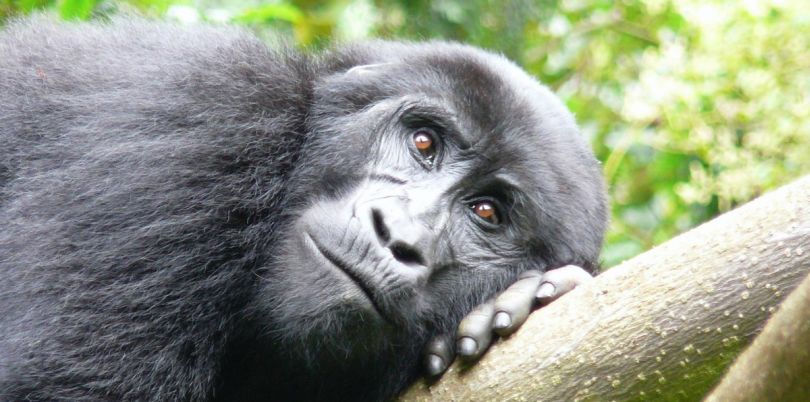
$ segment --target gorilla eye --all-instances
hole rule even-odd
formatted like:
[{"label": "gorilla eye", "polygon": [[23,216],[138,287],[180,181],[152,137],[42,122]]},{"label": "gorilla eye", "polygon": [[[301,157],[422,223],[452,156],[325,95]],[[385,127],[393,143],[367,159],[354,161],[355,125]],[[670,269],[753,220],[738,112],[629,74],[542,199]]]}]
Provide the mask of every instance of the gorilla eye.
[{"label": "gorilla eye", "polygon": [[436,154],[436,145],[435,134],[432,129],[422,128],[416,131],[413,135],[413,141],[414,145],[421,155],[431,163]]},{"label": "gorilla eye", "polygon": [[474,203],[471,207],[475,215],[491,224],[497,225],[501,222],[498,214],[497,209],[494,203],[489,201],[479,201]]}]

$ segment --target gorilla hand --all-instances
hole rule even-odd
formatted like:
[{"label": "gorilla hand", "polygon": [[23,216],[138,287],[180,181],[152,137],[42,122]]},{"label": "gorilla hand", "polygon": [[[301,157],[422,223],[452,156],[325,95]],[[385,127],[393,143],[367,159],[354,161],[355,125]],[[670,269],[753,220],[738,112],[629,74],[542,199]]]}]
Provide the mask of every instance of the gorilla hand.
[{"label": "gorilla hand", "polygon": [[[463,361],[472,362],[481,357],[491,343],[493,332],[500,336],[507,336],[513,333],[525,322],[533,308],[543,306],[572,290],[579,285],[592,280],[592,276],[582,268],[574,265],[569,265],[543,273],[536,270],[527,271],[520,275],[517,281],[499,295],[478,306],[462,320],[454,338],[451,334],[440,335],[431,340],[425,349],[424,367],[428,376],[435,377],[443,373],[454,359],[456,352]],[[454,349],[452,342],[456,340]]]}]

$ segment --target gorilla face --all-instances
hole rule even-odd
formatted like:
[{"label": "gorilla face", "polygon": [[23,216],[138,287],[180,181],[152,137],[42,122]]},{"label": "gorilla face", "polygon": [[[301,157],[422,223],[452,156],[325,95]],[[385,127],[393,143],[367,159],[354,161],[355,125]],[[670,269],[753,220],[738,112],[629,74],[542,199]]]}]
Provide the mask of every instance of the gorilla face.
[{"label": "gorilla face", "polygon": [[544,269],[572,263],[592,268],[598,254],[604,222],[604,202],[598,165],[580,139],[572,118],[549,92],[504,59],[461,46],[403,47],[395,60],[350,68],[319,81],[308,125],[313,135],[293,180],[297,185],[289,204],[302,206],[295,214],[276,263],[287,268],[269,271],[265,294],[271,299],[273,327],[293,350],[300,350],[311,361],[337,360],[342,367],[351,367],[350,361],[380,360],[388,352],[406,360],[415,358],[415,349],[401,350],[439,332],[452,330],[466,313],[528,269]]}]

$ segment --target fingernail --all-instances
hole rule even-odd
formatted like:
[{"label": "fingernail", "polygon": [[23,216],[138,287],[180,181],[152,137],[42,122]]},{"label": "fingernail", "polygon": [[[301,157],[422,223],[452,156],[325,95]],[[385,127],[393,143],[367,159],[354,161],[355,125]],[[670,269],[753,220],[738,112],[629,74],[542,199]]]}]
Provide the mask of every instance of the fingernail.
[{"label": "fingernail", "polygon": [[466,356],[471,356],[475,354],[477,349],[477,342],[473,338],[467,337],[463,337],[458,340],[457,345],[457,350],[459,354]]},{"label": "fingernail", "polygon": [[511,324],[511,318],[509,314],[505,312],[498,312],[495,316],[493,322],[493,329],[503,329],[508,328]]},{"label": "fingernail", "polygon": [[443,372],[445,368],[445,364],[443,360],[438,356],[433,354],[429,354],[427,358],[427,371],[429,376],[437,376]]},{"label": "fingernail", "polygon": [[546,282],[541,285],[536,294],[536,298],[541,299],[549,298],[549,297],[553,296],[556,288],[555,287],[552,283]]}]

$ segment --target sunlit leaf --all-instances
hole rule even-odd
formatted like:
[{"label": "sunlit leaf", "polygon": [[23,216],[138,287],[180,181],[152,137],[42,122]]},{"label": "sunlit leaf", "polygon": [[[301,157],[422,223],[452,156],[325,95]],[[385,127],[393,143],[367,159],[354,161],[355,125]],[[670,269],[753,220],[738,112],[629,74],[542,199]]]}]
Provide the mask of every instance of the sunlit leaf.
[{"label": "sunlit leaf", "polygon": [[96,4],[97,0],[58,0],[58,10],[61,17],[70,20],[83,20],[88,18],[91,14]]},{"label": "sunlit leaf", "polygon": [[272,21],[284,21],[296,24],[301,22],[304,18],[304,13],[294,5],[283,3],[277,4],[267,4],[259,7],[247,9],[240,14],[234,17],[234,21],[244,23],[264,23]]}]

